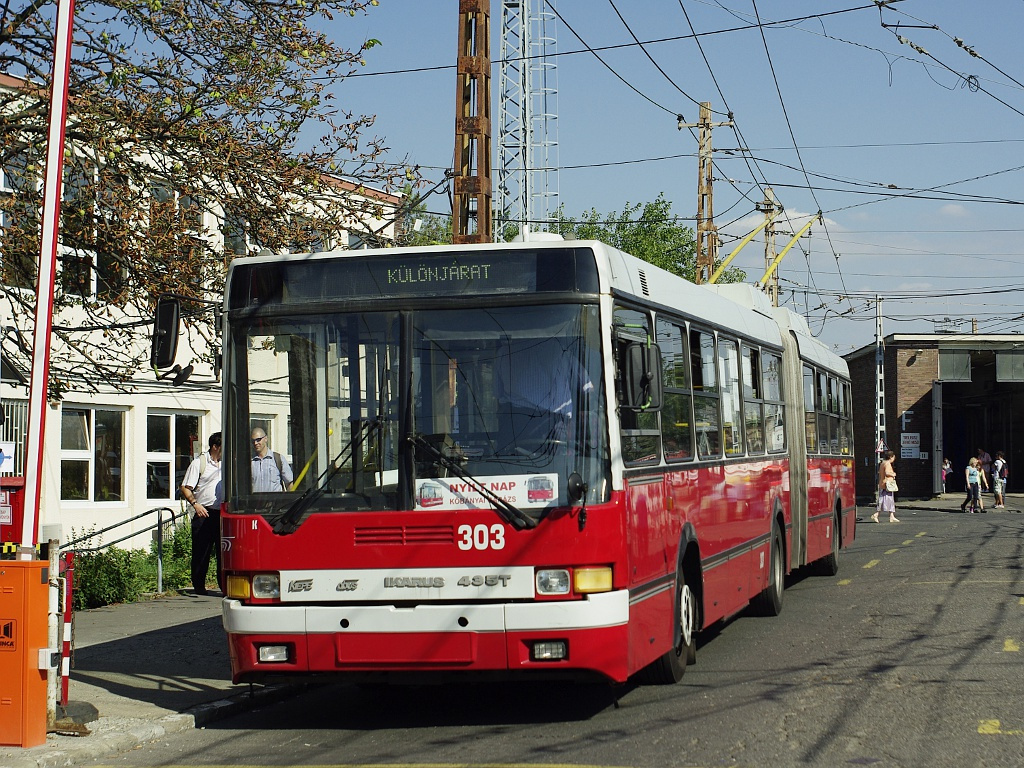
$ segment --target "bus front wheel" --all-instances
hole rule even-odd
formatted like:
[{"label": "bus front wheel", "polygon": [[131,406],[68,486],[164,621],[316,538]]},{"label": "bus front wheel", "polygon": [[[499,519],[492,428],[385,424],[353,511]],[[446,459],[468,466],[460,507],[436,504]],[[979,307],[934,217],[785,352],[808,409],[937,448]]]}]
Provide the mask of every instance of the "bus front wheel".
[{"label": "bus front wheel", "polygon": [[687,665],[696,663],[696,636],[698,616],[696,595],[687,583],[681,567],[677,574],[675,601],[675,624],[672,648],[641,671],[638,676],[640,683],[656,685],[669,685],[677,683],[682,679]]}]

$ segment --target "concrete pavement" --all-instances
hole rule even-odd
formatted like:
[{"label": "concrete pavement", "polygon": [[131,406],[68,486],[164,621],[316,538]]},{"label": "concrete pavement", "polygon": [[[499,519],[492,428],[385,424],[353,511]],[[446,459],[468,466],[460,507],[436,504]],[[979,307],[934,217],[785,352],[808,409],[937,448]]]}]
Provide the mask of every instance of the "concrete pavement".
[{"label": "concrete pavement", "polygon": [[86,725],[90,733],[83,736],[48,734],[45,745],[30,748],[0,747],[0,766],[7,768],[53,768],[79,764],[88,760],[116,754],[180,730],[193,728],[287,694],[291,687],[236,686],[231,683],[227,643],[221,620],[221,599],[216,596],[192,596],[188,590],[183,594],[170,594],[146,601],[75,612],[69,694],[69,710],[75,702],[94,706],[100,717]]},{"label": "concrete pavement", "polygon": [[[91,733],[81,736],[50,734],[44,745],[27,749],[0,746],[0,765],[4,768],[58,768],[124,752],[177,731],[197,727],[232,714],[294,693],[295,686],[234,686],[231,682],[226,638],[221,622],[219,596],[196,597],[186,592],[158,597],[148,601],[76,612],[69,700],[94,706],[100,717],[86,726]],[[925,500],[902,500],[897,493],[897,516],[904,520],[917,514],[958,513],[963,493],[952,493]],[[991,494],[983,497],[989,514],[1018,514],[1024,511],[1024,494],[1008,494],[1007,509],[995,510]],[[870,510],[860,506],[859,523],[870,525]]]}]

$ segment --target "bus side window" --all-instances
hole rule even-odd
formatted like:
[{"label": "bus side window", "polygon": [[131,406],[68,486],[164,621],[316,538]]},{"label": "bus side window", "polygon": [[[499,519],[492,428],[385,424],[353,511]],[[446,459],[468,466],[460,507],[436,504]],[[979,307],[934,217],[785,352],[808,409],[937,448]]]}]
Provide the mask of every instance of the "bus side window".
[{"label": "bus side window", "polygon": [[662,395],[662,361],[657,344],[650,343],[651,321],[645,312],[617,306],[614,314],[615,340],[616,386],[623,460],[630,464],[655,463],[660,462],[661,440],[659,417]]},{"label": "bus side window", "polygon": [[769,452],[782,452],[786,450],[785,415],[781,378],[781,357],[777,354],[765,352],[762,359],[762,369],[766,433],[768,440],[767,448]]},{"label": "bus side window", "polygon": [[677,461],[692,460],[694,455],[693,422],[689,362],[686,346],[687,336],[685,327],[659,319],[657,323],[657,340],[662,353],[664,401],[661,417],[665,457],[667,461]]},{"label": "bus side window", "polygon": [[817,424],[815,408],[815,377],[814,370],[808,366],[803,366],[804,403],[805,419],[806,451],[811,452],[817,452]]},{"label": "bus side window", "polygon": [[693,388],[694,423],[698,458],[707,458],[721,456],[721,424],[719,412],[719,390],[717,376],[715,342],[713,334],[691,328],[689,335],[691,370],[691,377]]}]

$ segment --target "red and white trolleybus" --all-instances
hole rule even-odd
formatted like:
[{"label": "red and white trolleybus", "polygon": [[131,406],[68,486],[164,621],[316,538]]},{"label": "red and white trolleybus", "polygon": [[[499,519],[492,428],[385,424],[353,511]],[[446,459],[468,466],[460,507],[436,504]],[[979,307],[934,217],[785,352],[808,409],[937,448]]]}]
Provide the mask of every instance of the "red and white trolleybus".
[{"label": "red and white trolleybus", "polygon": [[[674,683],[694,659],[697,632],[753,605],[767,615],[781,611],[785,574],[804,565],[834,575],[840,548],[853,541],[855,520],[850,386],[844,361],[812,338],[804,321],[746,285],[697,286],[596,241],[539,242],[257,257],[233,261],[226,288],[224,359],[224,620],[235,682],[320,673],[407,679],[414,673],[544,674]],[[287,456],[296,478],[283,493],[252,492],[250,433],[258,425],[266,430],[272,449]]]}]

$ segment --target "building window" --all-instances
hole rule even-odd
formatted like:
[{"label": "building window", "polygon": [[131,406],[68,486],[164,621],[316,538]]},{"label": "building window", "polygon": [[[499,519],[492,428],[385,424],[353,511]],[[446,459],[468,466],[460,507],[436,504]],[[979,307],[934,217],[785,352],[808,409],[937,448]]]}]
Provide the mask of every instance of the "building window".
[{"label": "building window", "polygon": [[78,408],[62,409],[61,438],[61,499],[103,502],[124,500],[123,479],[124,411]]},{"label": "building window", "polygon": [[969,351],[949,350],[939,350],[939,380],[942,381],[971,383],[971,360]]},{"label": "building window", "polygon": [[206,206],[206,201],[201,197],[183,194],[179,198],[179,204],[181,223],[185,230],[191,234],[199,235],[205,233],[204,224],[204,214]]},{"label": "building window", "polygon": [[146,466],[147,500],[170,500],[175,498],[191,460],[202,452],[204,447],[199,438],[199,416],[191,414],[148,413],[147,418],[147,443]]},{"label": "building window", "polygon": [[1019,382],[1024,381],[1024,351],[996,352],[996,378],[997,382]]},{"label": "building window", "polygon": [[3,399],[1,405],[4,419],[0,423],[0,441],[14,443],[14,463],[12,471],[2,473],[5,475],[24,476],[24,450],[28,429],[28,401]]},{"label": "building window", "polygon": [[60,257],[61,270],[60,275],[60,283],[62,291],[67,295],[72,295],[87,298],[92,297],[94,293],[93,270],[93,261],[92,257],[79,251],[70,252],[64,251]]},{"label": "building window", "polygon": [[40,192],[40,168],[35,157],[24,151],[19,151],[9,158],[4,169],[5,190],[11,190],[3,202],[4,212],[3,249],[0,255],[0,280],[3,284],[21,288],[34,289],[36,281],[36,268],[40,249],[39,234],[41,197]]},{"label": "building window", "polygon": [[227,254],[238,256],[245,256],[248,251],[248,241],[246,224],[244,218],[240,214],[230,211],[226,211],[223,226],[224,249]]},{"label": "building window", "polygon": [[61,210],[61,238],[64,245],[70,248],[81,249],[95,249],[95,224],[97,188],[95,167],[84,158],[72,155],[64,170],[64,174]]}]

